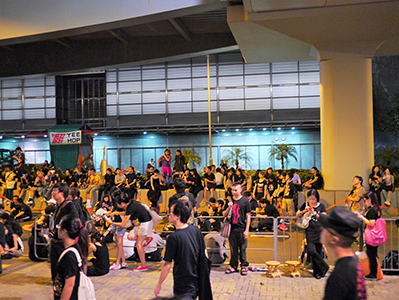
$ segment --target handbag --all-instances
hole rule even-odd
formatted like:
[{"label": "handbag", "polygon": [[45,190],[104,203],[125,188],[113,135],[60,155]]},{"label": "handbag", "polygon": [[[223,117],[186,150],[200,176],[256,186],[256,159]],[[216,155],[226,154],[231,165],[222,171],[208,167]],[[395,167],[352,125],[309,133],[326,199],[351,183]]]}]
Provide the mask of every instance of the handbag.
[{"label": "handbag", "polygon": [[[298,217],[297,223],[297,227],[304,229],[306,229],[309,225],[311,218],[314,213],[315,212],[309,211],[305,213],[300,217]],[[307,209],[309,206],[307,201],[306,200],[306,204],[305,208]]]},{"label": "handbag", "polygon": [[232,210],[230,206],[228,209],[229,210],[227,215],[224,219],[224,220],[221,225],[221,231],[220,235],[225,238],[227,238],[230,236],[231,228],[231,220]]},{"label": "handbag", "polygon": [[368,245],[375,247],[385,243],[387,240],[386,226],[386,222],[384,219],[378,218],[375,222],[374,226],[372,227],[371,228],[368,224],[364,232],[365,240]]}]

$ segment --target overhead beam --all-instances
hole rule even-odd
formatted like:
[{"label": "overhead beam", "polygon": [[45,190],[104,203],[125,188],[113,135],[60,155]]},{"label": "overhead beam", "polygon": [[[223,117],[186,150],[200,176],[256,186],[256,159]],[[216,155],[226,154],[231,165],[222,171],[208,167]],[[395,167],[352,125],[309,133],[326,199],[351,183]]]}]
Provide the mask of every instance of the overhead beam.
[{"label": "overhead beam", "polygon": [[129,44],[128,40],[128,36],[121,30],[120,29],[116,29],[114,30],[107,30],[110,34],[116,38],[124,44],[127,45]]},{"label": "overhead beam", "polygon": [[71,49],[71,46],[65,42],[60,40],[61,39],[54,39],[54,41],[70,49]]},{"label": "overhead beam", "polygon": [[187,28],[180,20],[176,18],[175,19],[171,18],[173,19],[168,19],[169,21],[175,28],[183,37],[186,41],[191,41],[191,34]]}]

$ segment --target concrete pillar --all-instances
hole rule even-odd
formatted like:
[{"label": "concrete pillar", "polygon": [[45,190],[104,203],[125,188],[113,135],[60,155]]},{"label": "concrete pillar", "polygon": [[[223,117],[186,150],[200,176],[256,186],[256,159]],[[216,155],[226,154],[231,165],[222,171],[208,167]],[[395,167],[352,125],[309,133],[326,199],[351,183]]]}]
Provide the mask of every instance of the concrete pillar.
[{"label": "concrete pillar", "polygon": [[372,95],[372,64],[371,59],[355,55],[329,52],[331,53],[321,53],[320,62],[321,132],[321,145],[322,173],[325,178],[325,190],[350,190],[354,176],[359,175],[363,177],[365,186],[368,187],[368,175],[374,162],[373,114]]}]

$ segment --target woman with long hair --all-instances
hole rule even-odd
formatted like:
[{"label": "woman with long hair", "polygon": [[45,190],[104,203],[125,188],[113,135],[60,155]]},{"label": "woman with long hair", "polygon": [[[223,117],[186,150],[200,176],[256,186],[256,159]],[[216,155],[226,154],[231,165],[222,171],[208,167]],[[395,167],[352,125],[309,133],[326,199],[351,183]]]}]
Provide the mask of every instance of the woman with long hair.
[{"label": "woman with long hair", "polygon": [[324,180],[317,167],[313,166],[315,167],[312,167],[311,171],[313,175],[313,178],[304,183],[303,186],[305,188],[318,190],[323,188],[323,186]]},{"label": "woman with long hair", "polygon": [[321,231],[321,227],[318,218],[320,214],[326,214],[326,209],[324,204],[320,203],[320,199],[318,191],[314,189],[307,192],[308,202],[307,206],[304,202],[295,216],[300,217],[307,213],[310,218],[309,224],[306,230],[307,252],[308,256],[312,259],[313,270],[313,274],[316,279],[320,279],[320,278],[325,276],[329,268],[328,264],[323,260],[322,254],[323,246],[320,241]]},{"label": "woman with long hair", "polygon": [[189,191],[194,197],[196,199],[199,192],[204,189],[200,176],[195,168],[193,168],[190,170],[190,174],[189,181],[192,184]]},{"label": "woman with long hair", "polygon": [[166,184],[172,184],[172,169],[171,165],[172,157],[171,152],[169,148],[167,148],[164,153],[158,160],[158,166],[161,167],[161,175],[163,179]]},{"label": "woman with long hair", "polygon": [[[138,254],[140,259],[141,265],[140,267],[134,269],[135,272],[147,271],[148,269],[145,258],[143,244],[149,234],[150,235],[152,232],[152,225],[153,227],[152,217],[148,210],[139,202],[133,199],[130,199],[127,194],[123,193],[117,198],[117,205],[125,210],[124,217],[121,222],[116,223],[112,222],[113,225],[124,228],[129,220],[133,221],[137,219],[140,224],[139,226],[138,235],[136,242],[136,246]],[[123,255],[123,235],[122,240],[118,248],[118,255]],[[129,241],[131,239],[134,232],[130,232],[128,236]]]},{"label": "woman with long hair", "polygon": [[[380,218],[382,213],[375,193],[371,192],[367,192],[364,196],[365,203],[367,207],[367,209],[364,215],[358,214],[358,216],[363,222],[366,226],[373,227],[377,219]],[[378,265],[377,261],[378,255],[378,246],[372,246],[366,243],[366,253],[369,259],[370,269],[370,275],[365,276],[366,280],[377,280],[377,271]]]},{"label": "woman with long hair", "polygon": [[77,256],[73,251],[67,251],[68,248],[75,248],[79,253],[84,270],[85,269],[87,260],[89,243],[88,232],[82,224],[79,218],[74,217],[71,215],[66,215],[61,219],[61,223],[57,226],[59,239],[63,240],[65,248],[56,266],[56,271],[54,283],[54,299],[78,299],[78,290],[80,279],[80,269]]},{"label": "woman with long hair", "polygon": [[267,199],[268,190],[267,187],[268,181],[265,177],[265,173],[262,171],[257,175],[259,176],[258,180],[255,181],[254,191],[253,192],[253,196],[256,200]]},{"label": "woman with long hair", "polygon": [[381,189],[380,189],[382,182],[382,177],[378,166],[373,166],[371,170],[371,174],[369,176],[369,191],[375,193],[376,196],[378,201],[379,205],[381,205],[381,195],[380,197]]}]

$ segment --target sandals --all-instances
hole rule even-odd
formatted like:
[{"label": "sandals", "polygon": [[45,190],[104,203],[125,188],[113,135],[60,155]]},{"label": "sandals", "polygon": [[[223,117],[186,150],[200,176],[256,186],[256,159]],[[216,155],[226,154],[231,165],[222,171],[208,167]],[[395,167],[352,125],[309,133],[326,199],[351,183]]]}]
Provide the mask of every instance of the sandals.
[{"label": "sandals", "polygon": [[241,272],[239,273],[243,276],[246,276],[248,272],[248,269],[245,267],[241,267]]},{"label": "sandals", "polygon": [[225,274],[231,274],[237,272],[238,272],[238,270],[233,268],[229,268],[231,269],[227,269],[225,272]]}]

